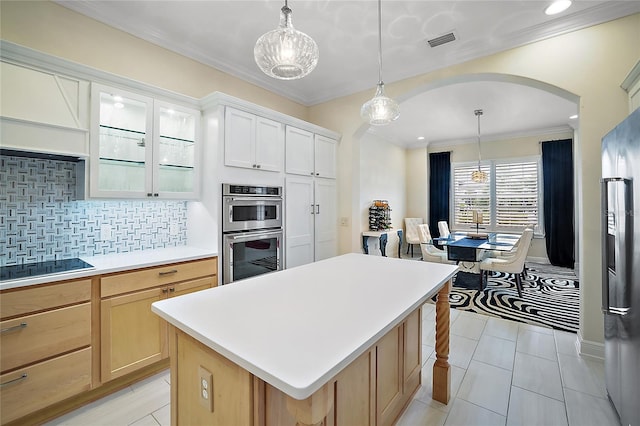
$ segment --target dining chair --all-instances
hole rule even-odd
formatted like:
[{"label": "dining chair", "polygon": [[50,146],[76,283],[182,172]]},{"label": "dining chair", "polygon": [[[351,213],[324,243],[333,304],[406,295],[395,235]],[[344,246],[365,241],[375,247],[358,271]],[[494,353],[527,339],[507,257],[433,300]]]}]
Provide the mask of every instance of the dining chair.
[{"label": "dining chair", "polygon": [[422,260],[432,262],[452,264],[456,263],[448,260],[446,251],[437,248],[432,242],[432,238],[428,224],[420,224],[418,227],[418,231],[421,251],[422,253]]},{"label": "dining chair", "polygon": [[508,273],[515,275],[517,289],[519,297],[522,297],[522,277],[525,267],[525,261],[531,242],[533,235],[533,230],[527,227],[523,232],[515,252],[512,256],[494,257],[486,258],[480,262],[479,266],[482,274],[482,286],[484,289],[484,284],[488,278],[488,272],[492,271]]},{"label": "dining chair", "polygon": [[409,253],[409,249],[411,249],[411,255],[413,258],[413,244],[420,244],[420,239],[418,233],[418,226],[424,222],[422,218],[404,218],[405,226],[405,239],[407,243],[407,254]]},{"label": "dining chair", "polygon": [[447,238],[450,236],[450,232],[447,221],[439,221],[438,224],[439,237],[442,238]]}]

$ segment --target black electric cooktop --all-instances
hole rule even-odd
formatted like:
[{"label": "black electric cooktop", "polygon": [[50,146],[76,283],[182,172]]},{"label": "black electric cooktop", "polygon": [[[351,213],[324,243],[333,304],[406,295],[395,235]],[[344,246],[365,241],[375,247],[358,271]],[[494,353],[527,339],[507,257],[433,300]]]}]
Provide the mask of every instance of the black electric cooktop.
[{"label": "black electric cooktop", "polygon": [[56,260],[30,263],[0,267],[0,281],[3,281],[34,277],[44,275],[56,274],[80,270],[93,268],[93,265],[89,264],[78,258],[70,258],[72,259]]}]

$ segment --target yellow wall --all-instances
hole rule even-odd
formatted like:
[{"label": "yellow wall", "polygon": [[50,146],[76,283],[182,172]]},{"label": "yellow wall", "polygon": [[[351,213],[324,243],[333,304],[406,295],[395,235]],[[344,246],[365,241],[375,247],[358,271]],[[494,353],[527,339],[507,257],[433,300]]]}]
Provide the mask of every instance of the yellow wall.
[{"label": "yellow wall", "polygon": [[[579,246],[579,271],[581,282],[581,334],[586,342],[603,342],[603,322],[600,310],[600,278],[601,272],[599,179],[600,175],[600,143],[602,136],[626,117],[628,105],[627,94],[620,88],[620,84],[640,57],[640,13],[614,21],[531,44],[387,85],[386,90],[388,96],[398,99],[420,92],[439,80],[479,73],[494,73],[521,76],[547,83],[574,94],[580,98],[580,128],[577,134],[576,159]],[[343,168],[340,172],[340,215],[349,214],[349,202],[359,190],[351,175],[359,173],[357,155],[360,149],[360,137],[366,128],[357,119],[358,108],[373,94],[366,91],[312,107],[308,118],[317,124],[341,132],[343,136],[339,150]],[[356,251],[360,225],[353,215],[352,228],[342,230],[340,244],[341,251]]]},{"label": "yellow wall", "polygon": [[[234,77],[109,27],[48,1],[1,1],[0,6],[0,34],[2,39],[66,59],[196,98],[202,97],[214,91],[220,91],[339,132],[344,136],[338,148],[339,217],[351,218],[348,226],[339,228],[340,252],[360,251],[361,213],[360,193],[362,182],[361,150],[367,149],[360,141],[366,129],[359,117],[360,106],[373,95],[374,87],[370,90],[308,108]],[[600,313],[600,232],[599,209],[600,138],[627,115],[627,94],[618,86],[640,57],[640,13],[608,23],[567,34],[387,85],[386,89],[388,96],[407,98],[442,79],[478,73],[500,73],[526,77],[556,86],[580,97],[580,128],[577,139],[577,162],[580,251],[580,267],[582,299],[581,330],[585,340],[599,342],[603,340],[602,317]],[[411,166],[415,163],[409,157],[405,163]],[[411,179],[406,188],[414,188]]]},{"label": "yellow wall", "polygon": [[0,2],[0,35],[2,39],[78,63],[198,99],[218,91],[258,104],[303,120],[307,120],[307,108],[302,105],[213,68],[123,32],[49,1],[4,1]]}]

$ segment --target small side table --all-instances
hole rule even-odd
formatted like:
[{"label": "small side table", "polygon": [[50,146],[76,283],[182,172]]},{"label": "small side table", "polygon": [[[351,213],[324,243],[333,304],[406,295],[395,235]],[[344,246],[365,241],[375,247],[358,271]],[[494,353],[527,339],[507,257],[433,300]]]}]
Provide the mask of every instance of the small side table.
[{"label": "small side table", "polygon": [[402,229],[387,229],[389,230],[377,231],[366,231],[362,232],[362,246],[365,254],[369,254],[368,247],[368,241],[369,237],[375,237],[379,239],[381,255],[386,257],[386,246],[388,238],[388,233],[397,233],[399,239],[398,250],[398,258],[402,257],[401,256],[401,252],[403,231]]}]

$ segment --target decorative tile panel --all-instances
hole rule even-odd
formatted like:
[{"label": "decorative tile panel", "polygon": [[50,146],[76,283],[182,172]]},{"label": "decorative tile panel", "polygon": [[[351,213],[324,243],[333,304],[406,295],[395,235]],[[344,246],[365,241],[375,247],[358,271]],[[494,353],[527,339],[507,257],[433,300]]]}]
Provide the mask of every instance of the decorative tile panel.
[{"label": "decorative tile panel", "polygon": [[[27,158],[4,155],[0,155],[0,260],[0,266],[68,258],[116,253],[183,245],[186,244],[186,227],[187,207],[185,201],[75,201],[76,173],[76,163],[57,160]],[[101,228],[106,224],[111,231],[109,238],[101,239]],[[170,224],[174,224],[174,229],[170,229]]]}]

